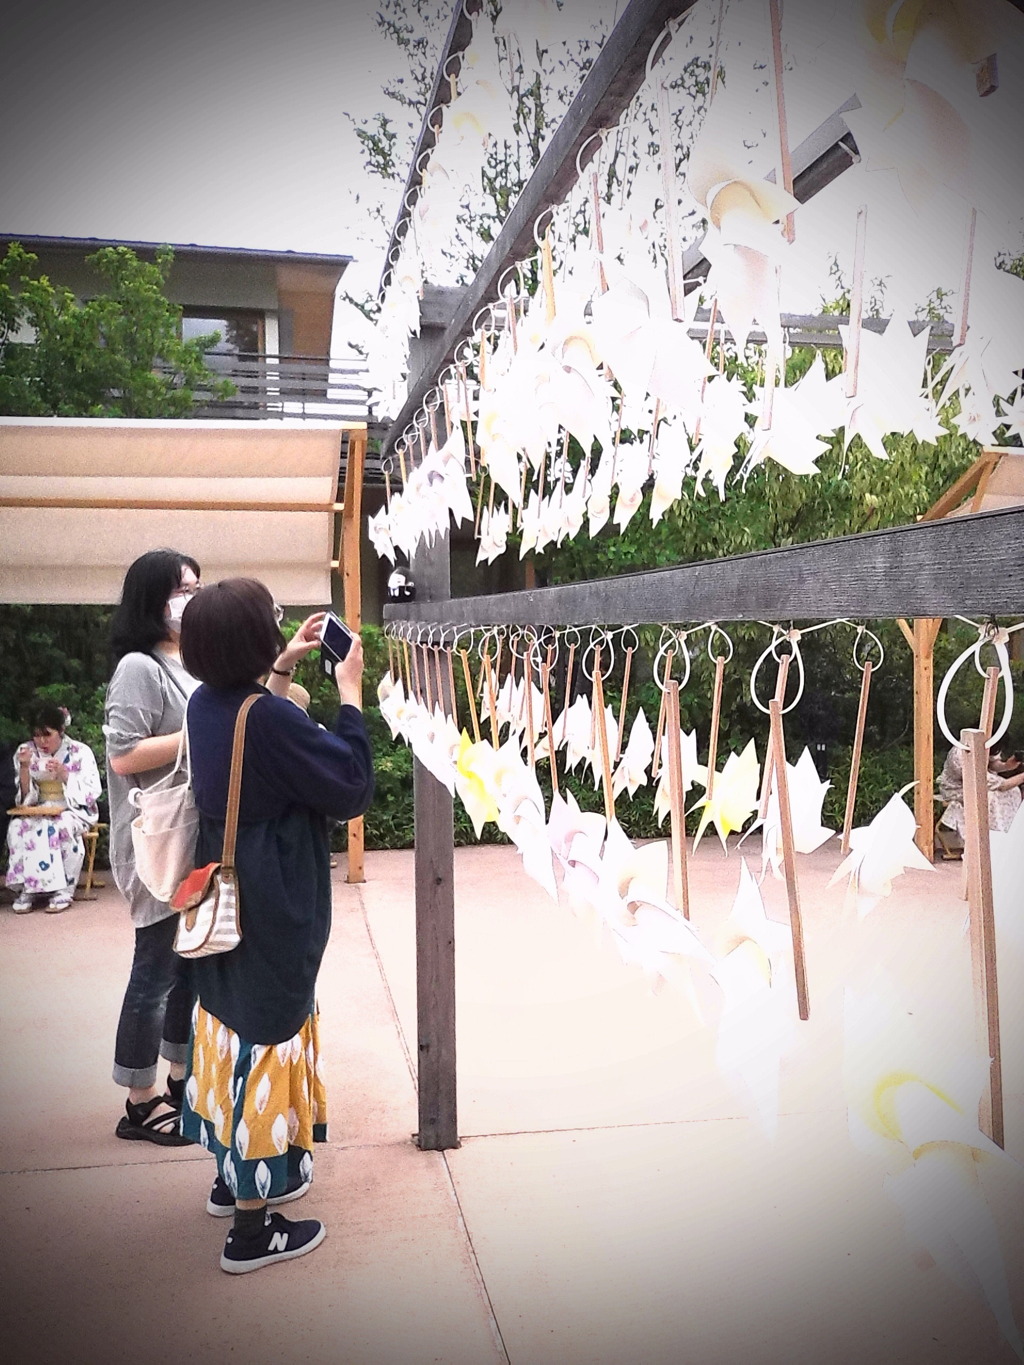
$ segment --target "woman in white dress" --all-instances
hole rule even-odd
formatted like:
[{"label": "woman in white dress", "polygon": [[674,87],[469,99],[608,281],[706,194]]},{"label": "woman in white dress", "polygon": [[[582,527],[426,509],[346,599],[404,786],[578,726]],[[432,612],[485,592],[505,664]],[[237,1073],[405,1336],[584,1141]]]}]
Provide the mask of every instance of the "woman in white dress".
[{"label": "woman in white dress", "polygon": [[70,907],[84,860],[83,833],[98,821],[99,775],[95,757],[88,746],[65,736],[66,712],[49,702],[35,705],[29,719],[31,741],[20,746],[14,758],[17,777],[16,800],[19,807],[49,808],[50,813],[13,814],[7,832],[9,863],[6,879],[8,887],[20,888],[13,906],[14,913],[29,913],[40,898],[47,912],[58,913]]}]

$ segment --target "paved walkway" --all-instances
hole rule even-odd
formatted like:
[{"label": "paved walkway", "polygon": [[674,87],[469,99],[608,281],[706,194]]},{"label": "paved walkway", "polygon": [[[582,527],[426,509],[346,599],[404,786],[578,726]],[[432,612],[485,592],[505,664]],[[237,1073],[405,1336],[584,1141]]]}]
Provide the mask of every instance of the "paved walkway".
[{"label": "paved walkway", "polygon": [[[679,990],[650,991],[640,971],[624,967],[598,927],[553,904],[522,875],[513,850],[481,847],[457,854],[461,1148],[424,1154],[410,1140],[416,1124],[412,853],[368,854],[365,886],[335,885],[336,920],[319,990],[332,1103],[331,1143],[317,1151],[316,1182],[302,1209],[325,1219],[329,1238],[310,1258],[238,1279],[216,1267],[226,1226],[203,1212],[213,1165],[198,1149],[170,1151],[113,1138],[123,1095],[109,1081],[113,1033],[131,950],[124,908],[111,888],[62,916],[0,914],[0,1115],[0,1259],[5,1357],[18,1365],[193,1361],[198,1365],[503,1365],[896,1365],[997,1365],[1014,1360],[982,1304],[906,1245],[897,1208],[881,1195],[882,1166],[850,1145],[841,1075],[842,984],[880,964],[905,993],[906,1007],[955,1032],[970,1026],[970,978],[957,864],[903,876],[896,896],[859,924],[842,914],[842,893],[823,889],[839,853],[828,847],[801,863],[812,1010],[783,1065],[779,1133],[769,1144],[716,1073],[711,1037]],[[1001,970],[1006,1019],[1008,1151],[1024,1159],[1024,1084],[1019,1046],[1024,977],[1018,953],[1005,952]],[[711,939],[731,906],[740,864],[708,838],[692,864],[694,921]],[[1002,1234],[1018,1322],[1024,1324],[1021,1184],[991,1169],[982,1174]],[[767,888],[770,914],[784,917],[782,884]]]}]

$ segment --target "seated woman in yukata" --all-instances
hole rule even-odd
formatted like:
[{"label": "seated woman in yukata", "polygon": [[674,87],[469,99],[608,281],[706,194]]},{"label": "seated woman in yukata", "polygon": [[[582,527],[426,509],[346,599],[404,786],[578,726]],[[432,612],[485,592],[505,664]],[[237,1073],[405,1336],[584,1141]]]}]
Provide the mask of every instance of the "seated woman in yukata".
[{"label": "seated woman in yukata", "polygon": [[29,913],[40,899],[49,913],[58,913],[70,907],[84,860],[83,832],[98,822],[99,773],[91,748],[66,736],[67,713],[49,702],[34,706],[29,718],[31,741],[20,746],[14,756],[16,779],[16,808],[11,817],[7,835],[9,862],[6,878],[7,886],[19,889],[13,907],[15,913]]},{"label": "seated woman in yukata", "polygon": [[[1003,748],[990,751],[987,778],[989,827],[993,831],[1004,832],[1010,828],[1021,802],[1024,783],[1024,767],[1019,754],[1012,752],[1009,744],[1004,743]],[[938,780],[939,798],[948,803],[940,818],[940,824],[957,832],[962,843],[965,836],[966,817],[964,805],[963,750],[955,746],[948,754]]]}]

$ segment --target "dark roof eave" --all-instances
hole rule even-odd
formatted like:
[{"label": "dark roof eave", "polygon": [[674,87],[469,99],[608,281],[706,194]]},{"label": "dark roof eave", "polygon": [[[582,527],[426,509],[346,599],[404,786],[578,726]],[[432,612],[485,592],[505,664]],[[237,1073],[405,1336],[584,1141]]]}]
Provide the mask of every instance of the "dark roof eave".
[{"label": "dark roof eave", "polygon": [[[350,255],[304,252],[288,250],[267,250],[258,248],[214,246],[178,243],[167,243],[178,257],[196,256],[268,260],[284,264],[314,264],[340,266],[342,271],[355,259]],[[11,232],[0,232],[0,243],[17,241],[30,249],[39,248],[79,250],[97,250],[105,246],[126,246],[135,251],[154,252],[164,243],[118,239],[36,235]]]}]

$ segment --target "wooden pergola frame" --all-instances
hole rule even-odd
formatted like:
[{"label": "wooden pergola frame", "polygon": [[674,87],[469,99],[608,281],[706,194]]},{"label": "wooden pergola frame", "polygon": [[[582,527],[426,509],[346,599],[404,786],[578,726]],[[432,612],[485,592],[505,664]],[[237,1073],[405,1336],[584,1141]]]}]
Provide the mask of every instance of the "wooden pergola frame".
[{"label": "wooden pergola frame", "polygon": [[[914,619],[923,645],[929,623],[954,614],[1013,615],[1024,613],[1024,510],[1012,509],[914,525],[612,579],[482,597],[450,599],[449,537],[440,537],[412,558],[418,601],[385,607],[385,621],[430,623],[436,626],[604,624],[759,619],[805,621],[834,617]],[[561,202],[594,150],[593,135],[613,125],[645,79],[648,53],[667,23],[684,15],[697,0],[630,0],[474,279],[458,301],[447,327],[429,354],[382,446],[387,454],[418,415],[430,391],[466,336],[480,307],[494,300],[502,274],[535,251],[537,223]],[[447,790],[415,759],[415,888],[417,955],[418,1145],[426,1151],[458,1147],[455,1014],[453,801]],[[790,154],[794,194],[801,202],[811,197],[858,159],[856,144],[841,115],[849,100]],[[996,1022],[994,929],[990,894],[987,905],[971,903],[971,943],[980,1021]],[[697,279],[705,267],[699,249],[691,249],[683,261],[685,277]],[[821,330],[823,319],[790,319],[790,326]],[[930,818],[932,774],[929,769],[927,799]],[[933,345],[945,348],[950,342],[936,335]]]}]

